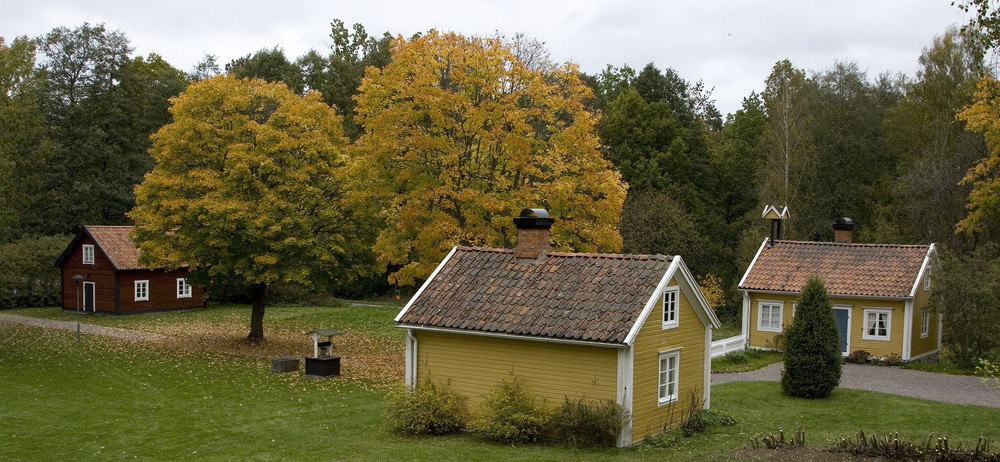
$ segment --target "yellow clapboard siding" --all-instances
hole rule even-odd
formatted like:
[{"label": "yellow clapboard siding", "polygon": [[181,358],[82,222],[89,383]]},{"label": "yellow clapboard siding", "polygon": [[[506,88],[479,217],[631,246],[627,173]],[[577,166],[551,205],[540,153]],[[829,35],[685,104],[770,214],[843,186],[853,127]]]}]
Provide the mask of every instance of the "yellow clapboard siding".
[{"label": "yellow clapboard siding", "polygon": [[[902,356],[902,351],[905,313],[904,302],[900,301],[862,300],[840,300],[846,304],[853,304],[851,324],[851,336],[849,350],[853,351],[864,350],[874,356],[884,357],[891,354]],[[865,308],[870,309],[889,309],[891,312],[889,340],[876,340],[864,339],[865,319]],[[919,329],[916,334],[919,336]]]},{"label": "yellow clapboard siding", "polygon": [[750,319],[748,341],[749,346],[759,348],[776,348],[775,338],[779,333],[775,332],[763,331],[758,330],[759,308],[759,301],[783,302],[782,315],[782,331],[791,323],[793,316],[793,304],[797,301],[798,295],[759,294],[750,292],[750,310],[749,308]]},{"label": "yellow clapboard siding", "polygon": [[475,335],[420,331],[414,331],[417,342],[417,381],[428,378],[437,383],[448,385],[454,391],[467,398],[473,408],[482,403],[484,396],[492,392],[502,382],[516,380],[525,387],[528,393],[540,399],[539,403],[549,407],[559,406],[565,398],[590,400],[617,399],[617,348],[567,344],[526,340],[516,340]]},{"label": "yellow clapboard siding", "polygon": [[[633,372],[632,442],[637,443],[647,436],[659,434],[678,425],[683,415],[688,415],[693,394],[699,409],[704,395],[705,349],[705,328],[682,290],[678,298],[678,328],[662,329],[661,311],[662,301],[657,301],[655,307],[638,334],[634,345]],[[678,379],[678,399],[674,403],[663,405],[658,404],[659,358],[660,352],[680,348]],[[672,279],[670,286],[676,285]]]},{"label": "yellow clapboard siding", "polygon": [[[920,334],[922,309],[930,306],[930,291],[924,291],[923,280],[918,287],[914,298],[913,329],[913,338],[911,350],[911,357],[934,351],[938,348],[937,342],[938,336],[939,316],[932,308],[930,311],[929,327],[927,337],[921,338]],[[932,289],[934,283],[932,278]]]}]

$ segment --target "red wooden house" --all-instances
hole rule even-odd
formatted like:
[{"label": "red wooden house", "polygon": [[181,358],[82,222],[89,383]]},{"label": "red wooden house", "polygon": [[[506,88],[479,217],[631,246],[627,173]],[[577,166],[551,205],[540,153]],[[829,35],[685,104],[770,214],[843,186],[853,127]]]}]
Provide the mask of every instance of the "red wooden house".
[{"label": "red wooden house", "polygon": [[[138,263],[140,253],[129,236],[133,226],[84,226],[55,263],[61,270],[63,309],[74,310],[79,306],[82,311],[121,314],[201,307],[205,305],[203,288],[191,285],[186,281],[187,267],[170,271],[146,268]],[[75,276],[81,276],[78,286]]]}]

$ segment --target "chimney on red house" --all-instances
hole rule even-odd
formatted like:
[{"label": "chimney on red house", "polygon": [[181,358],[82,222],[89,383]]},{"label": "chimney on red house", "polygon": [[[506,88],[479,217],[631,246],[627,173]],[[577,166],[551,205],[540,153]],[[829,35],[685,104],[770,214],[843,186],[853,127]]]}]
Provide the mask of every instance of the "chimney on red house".
[{"label": "chimney on red house", "polygon": [[515,225],[518,229],[518,238],[515,253],[516,258],[534,259],[544,252],[550,250],[550,228],[556,219],[550,217],[545,209],[537,208],[524,208],[519,215],[513,219]]},{"label": "chimney on red house", "polygon": [[852,238],[854,223],[849,217],[838,217],[833,224],[834,232],[834,242],[852,244]]}]

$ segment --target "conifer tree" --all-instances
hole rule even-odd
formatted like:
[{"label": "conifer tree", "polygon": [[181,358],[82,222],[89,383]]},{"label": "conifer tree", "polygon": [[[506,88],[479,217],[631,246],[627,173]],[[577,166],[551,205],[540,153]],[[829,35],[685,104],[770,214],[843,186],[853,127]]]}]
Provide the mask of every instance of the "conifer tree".
[{"label": "conifer tree", "polygon": [[811,399],[827,397],[839,383],[841,372],[841,358],[838,332],[830,301],[823,281],[817,277],[811,277],[803,287],[792,323],[785,333],[786,337],[785,365],[782,373],[781,384],[783,391],[788,395]]}]

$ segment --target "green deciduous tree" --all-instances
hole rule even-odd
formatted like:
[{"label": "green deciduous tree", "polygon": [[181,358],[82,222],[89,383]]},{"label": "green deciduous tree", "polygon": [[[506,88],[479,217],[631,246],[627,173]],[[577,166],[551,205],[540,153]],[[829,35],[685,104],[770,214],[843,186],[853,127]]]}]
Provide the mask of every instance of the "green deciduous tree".
[{"label": "green deciduous tree", "polygon": [[766,204],[791,206],[796,205],[804,185],[815,167],[815,146],[812,136],[812,117],[809,111],[809,100],[805,72],[792,66],[790,61],[784,60],[776,63],[766,81],[766,88],[762,96],[767,116],[767,126],[763,138],[764,164],[758,174],[760,199]]},{"label": "green deciduous tree", "polygon": [[262,49],[251,55],[247,55],[233,60],[225,66],[226,73],[232,74],[237,78],[258,78],[270,82],[282,82],[290,89],[296,93],[301,94],[304,90],[302,71],[298,66],[287,59],[282,49],[277,46],[271,49]]},{"label": "green deciduous tree", "polygon": [[1000,347],[1000,249],[994,243],[978,247],[975,251],[965,255],[958,255],[942,247],[939,251],[939,263],[934,268],[935,285],[931,300],[932,310],[944,315],[943,339],[953,360],[964,367],[975,367],[981,358],[995,358]]},{"label": "green deciduous tree", "polygon": [[52,265],[62,253],[72,236],[66,235],[27,237],[4,244],[0,244],[0,308],[39,306],[50,306],[58,304],[61,298],[61,288],[60,269]]},{"label": "green deciduous tree", "polygon": [[965,206],[972,184],[958,184],[971,167],[984,156],[986,149],[982,135],[966,130],[966,123],[955,115],[973,102],[976,81],[985,69],[981,54],[966,37],[952,29],[935,38],[931,46],[925,48],[919,59],[920,66],[914,80],[905,83],[903,99],[889,110],[884,121],[888,149],[898,152],[899,162],[888,200],[883,200],[876,215],[882,218],[874,240],[897,243],[942,243],[960,254],[971,251],[977,239],[965,233],[955,234],[955,225],[966,216]]},{"label": "green deciduous tree", "polygon": [[594,130],[594,117],[584,109],[583,100],[592,96],[573,66],[554,67],[545,73],[527,68],[499,38],[467,38],[457,34],[433,31],[409,41],[398,39],[393,43],[392,62],[383,68],[369,67],[357,98],[357,121],[365,130],[358,142],[353,176],[366,200],[373,202],[385,223],[374,247],[380,262],[400,269],[391,276],[406,284],[427,276],[455,244],[511,247],[516,234],[511,219],[522,207],[541,206],[558,218],[552,230],[552,241],[557,250],[608,251],[622,247],[617,225],[626,190],[618,174],[600,154]]},{"label": "green deciduous tree", "polygon": [[238,80],[229,75],[193,83],[173,101],[170,111],[174,120],[154,134],[151,152],[157,164],[136,189],[136,207],[129,215],[135,222],[134,240],[142,252],[141,261],[148,266],[174,268],[187,264],[193,268],[192,279],[202,282],[236,280],[251,284],[253,309],[248,340],[263,340],[263,321],[267,284],[284,283],[313,286],[338,273],[351,248],[352,222],[344,213],[343,153],[347,145],[339,117],[314,91],[299,97],[281,83],[267,83],[261,80]]},{"label": "green deciduous tree", "polygon": [[841,355],[839,349],[839,338],[832,307],[823,281],[816,277],[811,277],[803,288],[797,304],[792,323],[785,331],[786,342],[784,368],[782,372],[781,385],[784,392],[788,395],[813,399],[828,396],[839,383],[841,372]]},{"label": "green deciduous tree", "polygon": [[26,37],[15,38],[8,46],[0,36],[0,192],[0,244],[19,236],[19,219],[22,210],[30,199],[28,192],[34,178],[25,171],[34,159],[45,154],[42,139],[44,123],[38,102],[39,84],[34,68],[36,45]]}]

